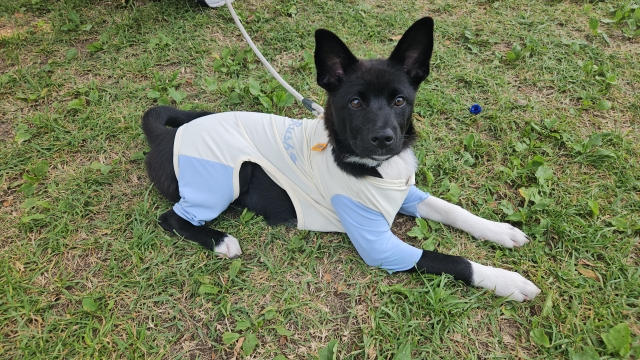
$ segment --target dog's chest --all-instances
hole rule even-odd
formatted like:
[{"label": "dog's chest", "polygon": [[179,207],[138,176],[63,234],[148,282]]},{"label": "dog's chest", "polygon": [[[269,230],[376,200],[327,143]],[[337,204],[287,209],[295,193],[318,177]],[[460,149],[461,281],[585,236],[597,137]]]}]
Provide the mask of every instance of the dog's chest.
[{"label": "dog's chest", "polygon": [[407,180],[413,176],[417,168],[417,160],[412,149],[409,148],[404,150],[404,151],[388,160],[384,161],[377,169],[378,171],[385,180]]}]

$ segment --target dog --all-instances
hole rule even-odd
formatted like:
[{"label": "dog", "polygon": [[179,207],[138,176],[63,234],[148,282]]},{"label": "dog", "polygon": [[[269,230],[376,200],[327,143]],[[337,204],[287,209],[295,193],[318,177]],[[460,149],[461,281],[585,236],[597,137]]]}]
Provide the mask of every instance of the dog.
[{"label": "dog", "polygon": [[369,265],[392,272],[401,271],[451,275],[469,285],[485,288],[518,301],[530,300],[540,293],[540,289],[518,273],[482,265],[464,258],[416,248],[402,241],[389,229],[398,212],[439,222],[466,231],[476,238],[491,241],[509,248],[525,245],[529,240],[524,233],[511,225],[480,218],[459,207],[420,190],[414,184],[417,161],[412,149],[417,135],[411,120],[418,87],[429,75],[433,44],[434,22],[429,16],[415,22],[404,34],[388,59],[362,60],[356,58],[340,38],[329,30],[319,29],[315,32],[316,45],[314,55],[318,83],[327,93],[324,119],[298,120],[267,114],[243,112],[215,113],[179,110],[169,107],[153,107],[142,116],[142,127],[150,147],[145,163],[149,178],[159,192],[176,205],[158,218],[164,229],[231,258],[242,254],[238,240],[229,234],[204,226],[231,205],[246,208],[262,216],[269,225],[286,224],[307,230],[345,232],[364,261]]}]

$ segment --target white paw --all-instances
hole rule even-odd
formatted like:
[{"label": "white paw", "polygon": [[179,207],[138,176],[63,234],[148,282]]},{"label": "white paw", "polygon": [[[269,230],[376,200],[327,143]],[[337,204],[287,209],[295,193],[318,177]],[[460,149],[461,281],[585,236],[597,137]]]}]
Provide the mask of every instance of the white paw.
[{"label": "white paw", "polygon": [[214,251],[229,258],[233,258],[242,254],[242,252],[238,240],[232,236],[227,234],[221,243],[215,247]]},{"label": "white paw", "polygon": [[541,291],[537,286],[516,272],[512,272],[507,270],[491,267],[472,262],[472,269],[473,273],[472,282],[473,285],[495,291],[495,294],[499,296],[506,296],[520,302],[534,299]]},{"label": "white paw", "polygon": [[502,223],[490,221],[491,220],[481,219],[484,220],[482,225],[477,227],[475,232],[472,235],[478,239],[487,240],[501,245],[508,248],[521,246],[529,242],[529,240],[525,234],[520,230],[507,223]]}]

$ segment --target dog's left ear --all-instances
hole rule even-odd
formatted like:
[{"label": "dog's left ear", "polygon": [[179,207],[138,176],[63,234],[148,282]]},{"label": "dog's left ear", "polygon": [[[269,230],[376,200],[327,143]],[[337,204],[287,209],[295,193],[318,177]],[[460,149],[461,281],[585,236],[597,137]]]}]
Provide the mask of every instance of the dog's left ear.
[{"label": "dog's left ear", "polygon": [[318,29],[315,33],[316,46],[314,56],[317,74],[317,84],[328,91],[330,91],[340,85],[344,79],[345,73],[349,72],[358,62],[358,60],[339,37],[330,31],[323,29]]},{"label": "dog's left ear", "polygon": [[432,17],[425,17],[415,22],[404,34],[390,56],[388,60],[396,63],[402,66],[405,73],[410,77],[411,85],[416,89],[419,87],[420,83],[426,79],[429,74],[429,68],[433,47],[433,35],[434,23]]}]

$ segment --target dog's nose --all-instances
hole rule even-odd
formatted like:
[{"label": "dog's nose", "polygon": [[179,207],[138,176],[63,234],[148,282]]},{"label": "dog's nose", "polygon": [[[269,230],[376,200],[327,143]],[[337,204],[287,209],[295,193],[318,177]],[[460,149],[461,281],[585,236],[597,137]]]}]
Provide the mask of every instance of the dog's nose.
[{"label": "dog's nose", "polygon": [[395,139],[394,134],[390,129],[383,129],[385,130],[376,131],[370,135],[370,140],[372,144],[376,147],[380,149],[385,149],[391,146]]}]

